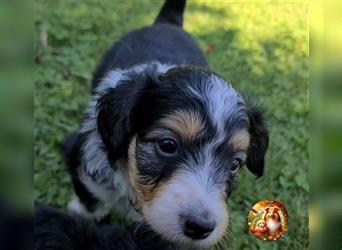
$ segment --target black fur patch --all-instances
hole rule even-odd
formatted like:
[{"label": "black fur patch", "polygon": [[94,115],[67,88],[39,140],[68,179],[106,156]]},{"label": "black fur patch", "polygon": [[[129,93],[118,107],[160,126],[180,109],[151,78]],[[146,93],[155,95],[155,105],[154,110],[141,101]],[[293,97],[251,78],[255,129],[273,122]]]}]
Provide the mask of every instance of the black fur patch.
[{"label": "black fur patch", "polygon": [[255,105],[249,100],[247,103],[248,109],[248,115],[250,123],[249,131],[251,136],[250,146],[249,146],[246,164],[249,170],[258,177],[262,176],[264,171],[264,164],[265,166],[264,160],[268,146],[269,142],[269,135],[267,127],[266,122],[262,108]]},{"label": "black fur patch", "polygon": [[72,216],[61,212],[55,209],[47,207],[40,203],[35,202],[34,234],[34,250],[44,250],[48,249],[55,250],[138,250],[156,249],[167,250],[177,249],[169,243],[164,242],[158,237],[150,237],[156,233],[144,226],[137,227],[135,224],[126,228],[119,225],[96,225],[90,221],[76,215]]}]

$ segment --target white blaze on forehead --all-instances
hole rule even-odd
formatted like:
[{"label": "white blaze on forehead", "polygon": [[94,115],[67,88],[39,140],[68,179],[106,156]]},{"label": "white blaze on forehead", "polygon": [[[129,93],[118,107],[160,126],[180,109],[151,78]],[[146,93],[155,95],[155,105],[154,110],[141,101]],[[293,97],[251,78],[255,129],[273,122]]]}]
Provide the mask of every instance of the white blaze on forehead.
[{"label": "white blaze on forehead", "polygon": [[221,132],[224,128],[224,124],[229,117],[233,114],[239,111],[242,105],[239,105],[243,100],[238,92],[228,83],[221,78],[213,74],[208,81],[210,81],[203,90],[199,91],[191,87],[189,89],[192,95],[203,100],[207,104],[208,112],[211,116],[212,120]]},{"label": "white blaze on forehead", "polygon": [[189,169],[195,173],[193,177],[198,179],[198,182],[204,187],[208,189],[208,193],[212,190],[220,193],[224,192],[224,187],[217,186],[217,182],[216,185],[213,177],[217,177],[217,174],[219,174],[219,170],[218,167],[220,163],[219,159],[215,158],[214,153],[214,148],[218,141],[221,142],[221,140],[217,139],[219,140],[215,140],[215,143],[209,143],[205,145],[202,149],[198,151],[191,157],[188,160],[181,168]]}]

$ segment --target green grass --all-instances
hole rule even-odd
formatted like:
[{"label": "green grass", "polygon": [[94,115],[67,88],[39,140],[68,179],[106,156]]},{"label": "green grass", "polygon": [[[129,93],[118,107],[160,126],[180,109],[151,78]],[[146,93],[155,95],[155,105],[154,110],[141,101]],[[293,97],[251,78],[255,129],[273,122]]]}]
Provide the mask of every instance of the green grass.
[{"label": "green grass", "polygon": [[[267,157],[267,165],[264,177],[257,179],[244,169],[239,177],[238,187],[229,200],[231,234],[223,244],[226,249],[308,249],[308,134],[308,50],[307,5],[302,3],[259,3],[190,2],[187,7],[185,18],[185,29],[192,33],[206,53],[213,69],[232,82],[236,88],[249,95],[266,108],[270,127],[270,147]],[[78,129],[85,108],[89,99],[89,90],[92,71],[106,49],[117,39],[128,31],[151,23],[161,7],[161,2],[119,1],[60,2],[35,0],[35,28],[36,32],[35,53],[36,64],[35,79],[35,163],[34,176],[35,198],[57,207],[65,207],[72,194],[70,180],[64,169],[59,150],[59,146],[65,136]],[[260,199],[276,199],[285,204],[289,214],[289,231],[285,238],[279,242],[264,242],[257,239],[249,233],[246,218],[250,207]],[[48,37],[47,47],[42,42],[45,33]]]}]

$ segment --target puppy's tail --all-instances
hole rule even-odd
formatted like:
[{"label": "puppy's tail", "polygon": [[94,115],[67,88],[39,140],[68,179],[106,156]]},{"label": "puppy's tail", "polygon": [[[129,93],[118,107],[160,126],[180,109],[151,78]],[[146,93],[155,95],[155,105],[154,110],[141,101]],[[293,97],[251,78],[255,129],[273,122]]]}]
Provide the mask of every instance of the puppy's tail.
[{"label": "puppy's tail", "polygon": [[161,10],[154,23],[154,24],[161,23],[167,23],[175,25],[181,27],[183,26],[183,13],[185,8],[186,2],[186,0],[165,0],[164,5],[163,5]]}]

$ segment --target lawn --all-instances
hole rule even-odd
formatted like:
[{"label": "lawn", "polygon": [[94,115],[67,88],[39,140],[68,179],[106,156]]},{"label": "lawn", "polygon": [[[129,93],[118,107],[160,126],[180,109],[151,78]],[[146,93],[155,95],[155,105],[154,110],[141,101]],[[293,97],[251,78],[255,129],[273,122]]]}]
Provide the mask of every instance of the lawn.
[{"label": "lawn", "polygon": [[[272,3],[232,3],[215,1],[197,2],[188,3],[185,16],[185,29],[192,34],[206,53],[211,67],[233,83],[236,88],[249,95],[266,109],[270,131],[270,148],[267,155],[267,164],[264,177],[257,179],[243,168],[239,177],[238,186],[228,202],[230,213],[230,233],[221,245],[225,249],[308,249],[308,243],[308,154],[308,21],[307,4],[299,2],[291,3],[276,2]],[[35,198],[53,206],[64,208],[72,194],[71,184],[62,162],[59,147],[65,136],[77,130],[90,97],[89,93],[91,74],[104,51],[117,39],[128,31],[151,24],[161,5],[161,1],[49,1],[35,0],[35,111],[34,184]],[[247,215],[251,205],[262,199],[275,199],[281,201],[287,208],[289,215],[289,231],[285,238],[278,242],[264,242],[255,238],[248,230]]]}]

